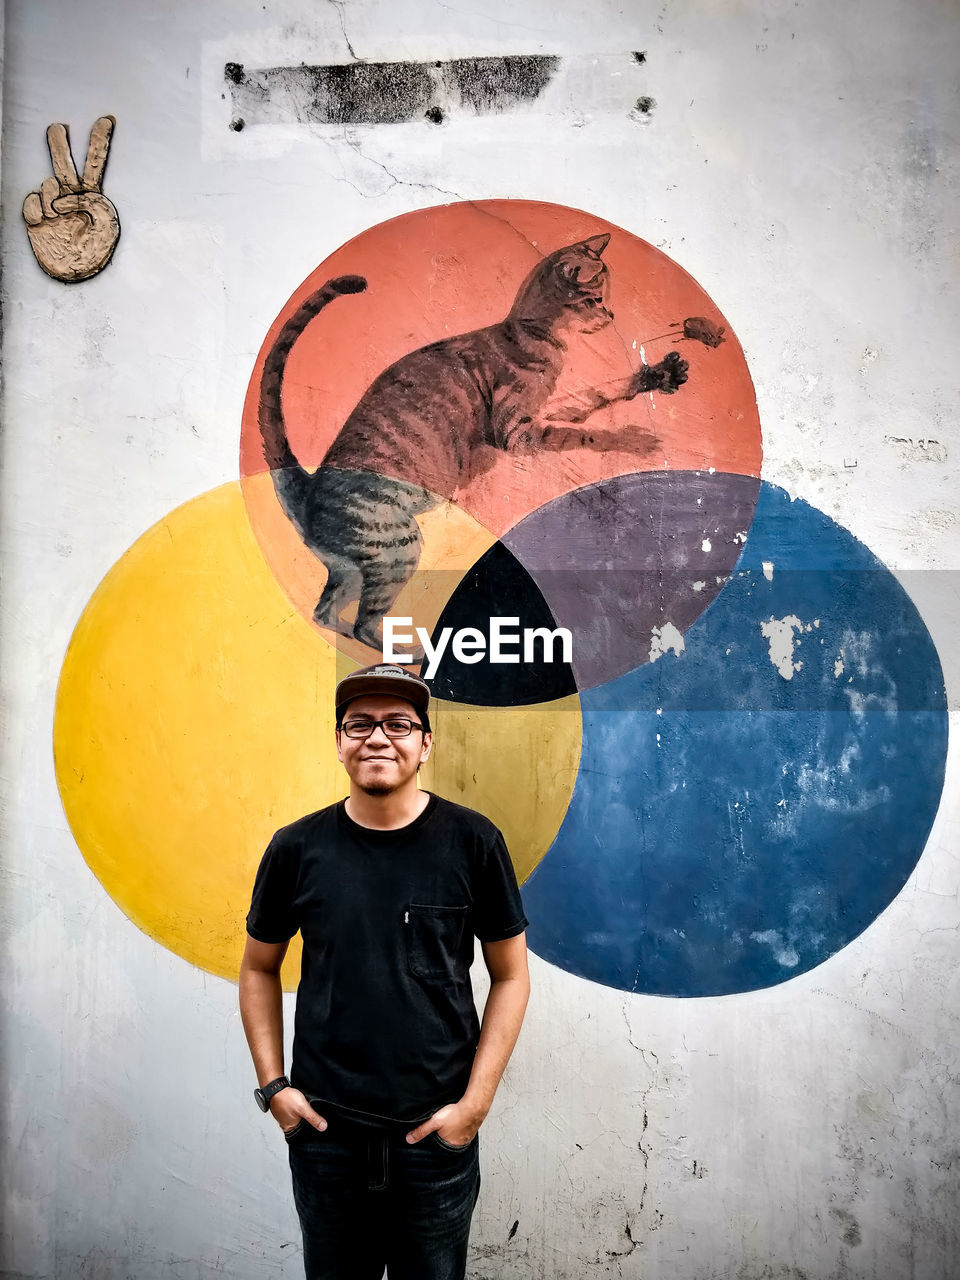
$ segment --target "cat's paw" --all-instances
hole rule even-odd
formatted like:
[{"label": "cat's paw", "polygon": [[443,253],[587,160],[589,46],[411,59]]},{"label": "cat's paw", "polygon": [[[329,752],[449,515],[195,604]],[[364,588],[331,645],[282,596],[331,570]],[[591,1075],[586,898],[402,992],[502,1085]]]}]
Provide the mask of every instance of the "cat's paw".
[{"label": "cat's paw", "polygon": [[687,381],[689,366],[687,361],[682,359],[677,351],[671,351],[661,361],[654,365],[644,365],[635,373],[629,391],[628,398],[647,392],[660,392],[666,394],[673,394]]},{"label": "cat's paw", "polygon": [[669,351],[657,365],[645,365],[635,372],[630,391],[631,396],[638,396],[642,392],[663,392],[664,396],[670,396],[684,385],[690,368],[686,361],[682,360],[678,351]]},{"label": "cat's paw", "polygon": [[680,357],[679,352],[671,351],[656,365],[651,367],[650,373],[657,373],[658,379],[656,389],[665,394],[673,394],[687,381],[689,368],[688,362]]}]

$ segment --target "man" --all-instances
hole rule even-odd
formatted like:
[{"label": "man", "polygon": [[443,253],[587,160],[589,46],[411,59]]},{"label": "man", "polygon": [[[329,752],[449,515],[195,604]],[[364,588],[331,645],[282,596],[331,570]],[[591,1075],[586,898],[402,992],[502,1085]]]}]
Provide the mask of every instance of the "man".
[{"label": "man", "polygon": [[[302,1227],[306,1280],[381,1280],[385,1266],[389,1280],[462,1280],[470,1222],[479,1189],[478,1134],[518,1035],[529,992],[522,906],[512,866],[500,832],[483,816],[419,789],[417,773],[432,749],[428,685],[400,667],[377,663],[340,681],[335,693],[337,753],[350,779],[349,798],[278,831],[264,854],[254,889],[240,979],[240,1009],[259,1083],[257,1103],[272,1112],[288,1142],[295,1200]],[[299,930],[304,941],[290,1081],[284,1074],[280,967],[290,939]],[[492,983],[480,1026],[468,977],[477,936]]]}]

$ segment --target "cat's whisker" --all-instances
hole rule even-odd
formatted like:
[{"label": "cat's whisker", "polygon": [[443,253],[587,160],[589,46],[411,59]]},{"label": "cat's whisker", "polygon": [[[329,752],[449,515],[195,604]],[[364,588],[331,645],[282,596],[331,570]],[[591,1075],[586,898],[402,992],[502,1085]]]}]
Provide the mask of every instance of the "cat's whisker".
[{"label": "cat's whisker", "polygon": [[684,340],[684,336],[682,330],[682,326],[678,326],[677,328],[661,335],[639,339],[638,342],[645,345],[657,341],[668,339],[672,341]]}]

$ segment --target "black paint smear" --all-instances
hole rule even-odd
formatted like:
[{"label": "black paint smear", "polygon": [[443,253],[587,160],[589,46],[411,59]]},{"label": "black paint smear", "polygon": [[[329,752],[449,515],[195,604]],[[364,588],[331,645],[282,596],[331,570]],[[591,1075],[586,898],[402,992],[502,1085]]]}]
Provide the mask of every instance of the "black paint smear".
[{"label": "black paint smear", "polygon": [[231,130],[238,132],[242,131],[245,126],[245,122],[243,118],[237,118],[232,120],[229,126]]},{"label": "black paint smear", "polygon": [[376,63],[302,68],[312,82],[312,96],[318,114],[312,118],[340,124],[369,123],[399,123],[425,114],[433,96],[433,82],[425,65],[411,63]]},{"label": "black paint smear", "polygon": [[559,57],[540,55],[458,59],[448,65],[453,73],[463,101],[479,114],[503,110],[522,101],[533,101],[540,95],[555,73],[560,63]]},{"label": "black paint smear", "polygon": [[655,99],[649,96],[641,96],[636,103],[637,110],[644,114],[649,114],[656,105]]},{"label": "black paint smear", "polygon": [[458,59],[444,62],[396,62],[276,67],[247,71],[241,63],[226,63],[224,78],[233,85],[234,112],[250,123],[295,119],[303,123],[358,124],[400,123],[425,118],[438,125],[458,104],[477,114],[501,112],[538,98],[560,65],[560,57],[542,55]]},{"label": "black paint smear", "polygon": [[643,65],[647,60],[647,53],[644,51],[634,51],[633,56],[636,62]]},{"label": "black paint smear", "polygon": [[480,558],[463,579],[441,613],[430,641],[435,646],[442,628],[476,627],[489,639],[490,617],[520,617],[519,626],[510,625],[509,634],[520,633],[520,642],[503,651],[520,656],[517,664],[489,662],[489,646],[481,661],[471,665],[459,662],[452,653],[452,636],[430,685],[434,696],[474,705],[497,706],[527,705],[554,700],[577,692],[571,667],[560,660],[561,645],[553,645],[557,660],[551,663],[543,662],[543,643],[538,639],[535,644],[536,662],[523,663],[523,628],[545,627],[552,632],[557,624],[538,586],[517,558],[502,543],[496,543]]},{"label": "black paint smear", "polygon": [[508,1234],[508,1240],[513,1239],[518,1229],[519,1224],[519,1220],[515,1220]]}]

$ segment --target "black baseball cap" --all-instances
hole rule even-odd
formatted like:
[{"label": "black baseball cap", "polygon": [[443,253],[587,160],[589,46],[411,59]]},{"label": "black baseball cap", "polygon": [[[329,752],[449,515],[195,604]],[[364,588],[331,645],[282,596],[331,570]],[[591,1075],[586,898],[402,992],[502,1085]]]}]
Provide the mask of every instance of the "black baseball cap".
[{"label": "black baseball cap", "polygon": [[419,713],[428,714],[430,691],[426,681],[396,665],[380,663],[360,669],[347,676],[337,684],[335,692],[335,711],[338,716],[348,702],[358,697],[370,695],[392,695],[410,702]]}]

